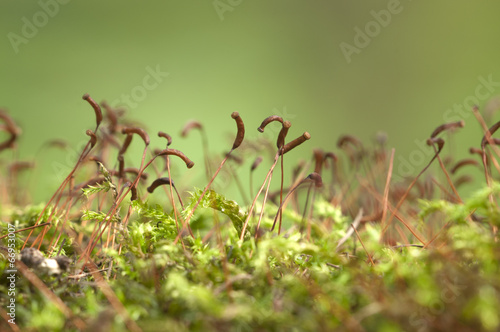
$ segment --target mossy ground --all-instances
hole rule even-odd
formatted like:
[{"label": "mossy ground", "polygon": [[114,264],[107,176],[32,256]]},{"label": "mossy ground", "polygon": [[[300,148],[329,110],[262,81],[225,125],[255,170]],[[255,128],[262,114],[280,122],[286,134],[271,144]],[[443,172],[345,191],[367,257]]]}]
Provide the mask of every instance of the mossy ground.
[{"label": "mossy ground", "polygon": [[[212,189],[205,191],[178,183],[179,198],[167,183],[163,199],[149,197],[146,188],[152,177],[177,176],[180,170],[171,173],[170,164],[176,154],[153,153],[158,157],[146,171],[149,140],[139,132],[123,136],[117,128],[124,125],[109,114],[102,122],[107,126],[89,133],[90,140],[74,170],[47,205],[4,196],[1,204],[2,234],[9,234],[9,224],[16,228],[14,251],[19,253],[23,247],[38,247],[46,257],[64,255],[72,259],[70,270],[52,277],[35,269],[31,272],[18,263],[14,294],[10,295],[6,271],[0,283],[1,331],[122,331],[451,331],[497,331],[500,327],[500,248],[497,235],[500,213],[497,202],[500,190],[496,175],[488,175],[488,183],[467,198],[457,197],[459,177],[447,180],[445,171],[455,164],[448,159],[444,170],[436,164],[435,175],[418,175],[417,181],[387,182],[393,159],[383,144],[369,150],[353,138],[345,137],[339,148],[345,151],[335,156],[315,149],[311,163],[299,164],[292,182],[284,185],[283,198],[295,186],[299,185],[283,206],[281,226],[278,217],[280,194],[264,192],[257,197],[254,211],[250,213],[250,204],[241,204]],[[125,156],[127,140],[140,135],[146,144],[144,156]],[[243,142],[241,158],[248,160],[276,147]],[[13,297],[16,303],[15,325],[9,324],[6,307]],[[3,190],[23,184],[3,173]],[[126,169],[123,164],[134,158],[142,161],[140,169]],[[212,171],[219,165],[208,155],[204,155]],[[9,260],[1,259],[0,265],[4,271],[9,270]],[[301,147],[306,160],[310,160],[310,149]],[[6,236],[2,240],[6,259],[8,243]],[[164,169],[159,160],[162,156],[168,156]],[[22,229],[44,223],[48,225],[27,230]],[[497,157],[492,151],[487,158],[495,162]],[[433,162],[443,152],[440,144]],[[253,179],[259,187],[265,179]],[[246,194],[257,195],[255,187]],[[43,285],[33,282],[33,278],[41,279]]]}]

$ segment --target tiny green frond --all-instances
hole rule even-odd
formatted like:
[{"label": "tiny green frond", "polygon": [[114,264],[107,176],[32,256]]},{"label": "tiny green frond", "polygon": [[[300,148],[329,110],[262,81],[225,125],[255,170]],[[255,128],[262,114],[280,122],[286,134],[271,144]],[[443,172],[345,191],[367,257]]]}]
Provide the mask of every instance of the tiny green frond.
[{"label": "tiny green frond", "polygon": [[100,211],[98,212],[90,210],[84,210],[81,219],[84,220],[88,220],[100,222],[104,221],[108,221],[110,220],[114,222],[120,221],[116,215],[112,217],[108,216],[106,218],[106,213]]},{"label": "tiny green frond", "polygon": [[105,181],[102,183],[97,183],[96,185],[92,186],[90,186],[90,185],[82,189],[84,196],[87,198],[92,195],[101,192],[107,192],[112,188],[109,181]]},{"label": "tiny green frond", "polygon": [[[211,208],[220,212],[224,214],[230,218],[234,227],[239,234],[242,230],[244,222],[247,216],[235,201],[231,200],[227,200],[223,195],[219,194],[213,190],[208,190],[205,194],[198,207],[207,208]],[[198,200],[202,193],[202,189],[196,189],[192,195],[188,205],[185,208],[183,212],[183,217],[186,217],[190,212]]]}]

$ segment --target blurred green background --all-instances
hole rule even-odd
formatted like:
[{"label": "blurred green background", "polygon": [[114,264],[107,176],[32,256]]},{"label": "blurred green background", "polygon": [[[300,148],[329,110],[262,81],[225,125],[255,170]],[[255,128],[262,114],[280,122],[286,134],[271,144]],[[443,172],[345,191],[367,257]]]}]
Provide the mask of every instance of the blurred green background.
[{"label": "blurred green background", "polygon": [[[180,138],[180,129],[189,119],[198,119],[207,129],[211,152],[221,153],[230,147],[235,128],[230,112],[238,111],[245,122],[249,139],[258,137],[257,127],[265,117],[276,113],[292,121],[289,137],[296,137],[308,130],[312,136],[306,147],[290,153],[289,161],[297,158],[310,159],[310,148],[318,147],[337,152],[336,141],[340,134],[356,135],[368,145],[379,130],[388,133],[388,147],[396,147],[396,165],[409,161],[416,174],[424,165],[424,161],[418,162],[419,145],[414,140],[424,141],[436,126],[448,121],[466,120],[466,126],[457,136],[455,149],[465,157],[470,146],[479,146],[481,130],[468,108],[461,114],[453,110],[454,105],[470,104],[480,89],[479,107],[485,109],[489,100],[500,94],[500,49],[498,45],[500,2],[494,1],[280,1],[96,1],[4,1],[2,5],[0,24],[1,76],[0,106],[6,108],[23,129],[19,152],[19,159],[32,159],[43,142],[53,138],[66,138],[75,147],[87,140],[85,130],[95,127],[95,119],[91,107],[80,98],[87,92],[96,100],[126,106],[130,118],[140,120],[152,137],[152,146],[163,147],[164,143],[153,134],[161,129],[174,137],[173,147],[182,150],[201,166],[202,156],[198,137]],[[57,173],[51,164],[54,160],[64,164],[67,157],[64,153],[48,152],[44,160],[40,159],[41,174],[35,199],[47,199]],[[147,77],[156,70],[162,73],[156,82]],[[204,186],[201,176],[193,179],[195,186]],[[396,172],[405,173],[404,169],[396,167]],[[7,158],[9,153],[4,151],[1,158]],[[137,140],[134,148],[142,149]],[[122,96],[131,95],[131,102]]]}]

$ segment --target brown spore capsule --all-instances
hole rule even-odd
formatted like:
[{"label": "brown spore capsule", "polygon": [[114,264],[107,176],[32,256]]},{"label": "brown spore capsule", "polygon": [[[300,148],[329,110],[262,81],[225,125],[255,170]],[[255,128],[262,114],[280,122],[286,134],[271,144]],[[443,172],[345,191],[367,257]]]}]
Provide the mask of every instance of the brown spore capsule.
[{"label": "brown spore capsule", "polygon": [[232,149],[233,150],[239,147],[243,141],[245,132],[244,124],[238,112],[232,112],[231,117],[236,121],[237,127],[237,134],[235,140],[233,144]]},{"label": "brown spore capsule", "polygon": [[328,153],[325,153],[324,157],[324,161],[327,166],[327,161],[328,159],[332,159],[334,163],[337,162],[338,158],[335,154],[331,152],[326,152]]},{"label": "brown spore capsule", "polygon": [[490,127],[487,132],[483,137],[481,143],[481,147],[483,147],[487,144],[488,140],[488,139],[492,140],[491,136],[500,128],[500,121]]},{"label": "brown spore capsule", "polygon": [[91,139],[90,138],[91,148],[92,148],[96,145],[97,141],[97,137],[93,131],[89,129],[89,130],[86,131],[86,133]]},{"label": "brown spore capsule", "polygon": [[282,148],[285,144],[285,139],[289,129],[291,126],[291,122],[289,121],[284,121],[282,127],[282,128],[279,133],[277,140],[277,147],[278,149]]},{"label": "brown spore capsule", "polygon": [[4,121],[6,125],[6,126],[2,128],[11,134],[11,135],[15,136],[20,135],[21,131],[16,125],[14,121],[9,115],[6,110],[2,109],[0,109],[0,118]]},{"label": "brown spore capsule", "polygon": [[164,132],[160,131],[159,130],[158,135],[159,137],[163,137],[163,138],[167,139],[167,147],[171,145],[172,141],[172,139],[170,135]]},{"label": "brown spore capsule", "polygon": [[187,168],[191,168],[194,166],[194,162],[189,159],[185,154],[178,150],[174,149],[165,149],[161,151],[156,155],[159,156],[170,155],[174,155],[182,159],[185,163],[187,167]]},{"label": "brown spore capsule", "polygon": [[102,107],[106,110],[106,116],[109,121],[109,129],[110,133],[115,133],[118,123],[118,117],[116,113],[111,106],[104,101],[101,102]]},{"label": "brown spore capsule", "polygon": [[315,162],[315,168],[314,172],[321,174],[323,162],[324,162],[324,152],[320,149],[314,149],[313,151],[313,155]]},{"label": "brown spore capsule", "polygon": [[65,141],[61,139],[53,139],[55,140],[48,141],[46,144],[51,147],[56,147],[62,149],[68,147],[68,143]]},{"label": "brown spore capsule", "polygon": [[283,118],[277,115],[273,115],[266,118],[257,129],[258,131],[262,133],[264,132],[264,128],[270,123],[274,121],[278,121],[283,124]]},{"label": "brown spore capsule", "polygon": [[469,148],[469,153],[472,154],[477,154],[482,157],[483,155],[483,151],[480,149],[474,147],[470,147],[472,148]]},{"label": "brown spore capsule", "polygon": [[12,163],[11,163],[9,167],[9,173],[17,173],[17,172],[31,168],[34,168],[35,166],[34,162],[22,161],[17,161]]},{"label": "brown spore capsule", "polygon": [[186,137],[191,130],[193,129],[197,129],[202,130],[203,128],[202,124],[197,121],[193,120],[187,122],[183,129],[181,133],[181,137]]},{"label": "brown spore capsule", "polygon": [[174,182],[169,179],[171,178],[166,177],[162,177],[153,181],[153,182],[147,189],[147,190],[149,193],[153,193],[156,188],[163,185],[169,185],[171,184],[174,188]]},{"label": "brown spore capsule", "polygon": [[323,186],[322,178],[318,173],[314,172],[310,174],[305,178],[314,181],[316,187],[318,187],[318,188]]},{"label": "brown spore capsule", "polygon": [[82,98],[82,99],[87,101],[93,108],[95,112],[96,120],[96,127],[97,129],[102,121],[102,114],[100,106],[91,98],[89,94],[84,94]]},{"label": "brown spore capsule", "polygon": [[6,125],[2,127],[2,131],[3,130],[7,131],[10,135],[10,137],[5,141],[0,144],[0,151],[1,151],[7,148],[14,148],[17,137],[21,132],[21,131],[15,124],[12,118],[8,115],[6,111],[2,109],[0,109],[0,118],[4,121]]},{"label": "brown spore capsule", "polygon": [[463,128],[465,125],[465,124],[464,120],[460,120],[460,121],[443,124],[439,126],[432,132],[430,137],[433,138],[443,131],[448,130],[459,128]]},{"label": "brown spore capsule", "polygon": [[435,138],[430,138],[426,140],[427,145],[431,146],[435,144],[439,145],[438,146],[438,152],[440,152],[444,145],[444,140],[440,138],[434,137]]},{"label": "brown spore capsule", "polygon": [[455,180],[455,187],[458,187],[462,185],[463,184],[473,182],[473,178],[471,176],[467,175],[463,175],[461,176]]},{"label": "brown spore capsule", "polygon": [[126,127],[122,129],[122,133],[125,134],[129,135],[132,134],[136,134],[140,136],[143,140],[146,146],[147,146],[150,144],[150,140],[149,136],[143,129],[135,127]]},{"label": "brown spore capsule", "polygon": [[304,132],[302,136],[300,136],[288,143],[284,146],[281,153],[279,154],[284,154],[288,152],[311,138],[311,136],[308,132]]},{"label": "brown spore capsule", "polygon": [[361,147],[362,145],[361,141],[355,137],[351,135],[344,135],[340,137],[339,138],[337,142],[337,147],[342,148],[340,147],[344,147],[347,143],[349,143],[356,146],[357,147]]},{"label": "brown spore capsule", "polygon": [[119,155],[123,155],[127,150],[132,140],[132,134],[128,134],[125,139],[123,144],[119,152]]},{"label": "brown spore capsule", "polygon": [[251,166],[251,171],[254,171],[262,161],[264,159],[260,156],[258,156],[255,160]]},{"label": "brown spore capsule", "polygon": [[125,177],[124,176],[124,159],[122,154],[119,154],[117,159],[118,159],[119,164],[118,171],[118,176],[121,178]]},{"label": "brown spore capsule", "polygon": [[0,144],[0,151],[1,151],[8,148],[13,148],[15,147],[16,135],[11,135],[8,139]]},{"label": "brown spore capsule", "polygon": [[131,191],[131,196],[130,200],[132,201],[136,200],[138,196],[137,195],[137,189],[135,185],[133,185],[130,187]]},{"label": "brown spore capsule", "polygon": [[479,166],[479,164],[476,160],[472,159],[463,159],[455,164],[455,166],[449,171],[453,174],[456,173],[458,169],[466,165],[472,165]]}]

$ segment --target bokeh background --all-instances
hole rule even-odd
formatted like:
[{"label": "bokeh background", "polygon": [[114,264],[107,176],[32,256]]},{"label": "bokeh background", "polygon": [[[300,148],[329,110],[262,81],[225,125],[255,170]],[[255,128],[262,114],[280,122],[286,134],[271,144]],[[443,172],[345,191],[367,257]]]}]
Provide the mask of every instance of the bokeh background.
[{"label": "bokeh background", "polygon": [[[7,1],[1,2],[0,37],[0,106],[6,108],[23,129],[17,158],[24,160],[37,158],[40,167],[34,199],[47,199],[57,185],[57,172],[52,162],[67,163],[68,153],[48,151],[42,155],[37,153],[44,141],[55,138],[66,138],[76,150],[86,140],[85,131],[95,125],[94,113],[81,96],[87,92],[95,99],[126,107],[128,116],[139,121],[151,133],[153,146],[163,146],[164,142],[153,136],[159,129],[171,133],[175,146],[201,165],[202,155],[198,137],[180,138],[180,130],[189,119],[200,120],[206,127],[211,151],[221,154],[230,147],[235,128],[230,112],[239,111],[246,124],[248,139],[258,137],[257,127],[264,118],[272,114],[279,114],[292,121],[289,137],[296,137],[307,130],[312,136],[305,149],[290,152],[289,161],[299,158],[310,159],[310,148],[317,147],[336,152],[336,141],[340,134],[356,135],[368,145],[379,130],[388,134],[387,145],[396,149],[396,172],[404,172],[397,165],[408,162],[415,174],[424,166],[424,161],[418,162],[422,144],[435,127],[447,121],[465,119],[466,127],[458,133],[454,147],[460,155],[466,156],[469,146],[479,146],[481,129],[468,109],[478,92],[480,109],[496,110],[496,96],[500,95],[499,1],[299,1],[295,0],[263,1],[228,0],[191,1]],[[146,78],[152,70],[161,72],[156,83]],[[465,105],[461,114],[453,110],[454,105]],[[140,151],[143,144],[136,140],[134,148]],[[8,158],[10,152],[2,152],[2,159]],[[204,185],[194,177],[194,185]],[[129,102],[124,95],[131,95]]]}]

